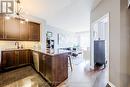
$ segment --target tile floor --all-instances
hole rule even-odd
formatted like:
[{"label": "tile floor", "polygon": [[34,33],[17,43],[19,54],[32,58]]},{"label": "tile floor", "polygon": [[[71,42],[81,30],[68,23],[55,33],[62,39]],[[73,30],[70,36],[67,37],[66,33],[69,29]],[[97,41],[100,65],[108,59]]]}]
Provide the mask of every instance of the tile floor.
[{"label": "tile floor", "polygon": [[35,72],[31,66],[29,66],[15,70],[5,73],[0,74],[0,87],[50,87],[46,82],[46,81],[42,79],[40,75]]},{"label": "tile floor", "polygon": [[[90,70],[89,65],[89,63],[81,62],[83,63],[81,63],[77,65],[73,65],[73,69],[72,73],[69,67],[69,77],[65,82],[61,83],[58,87],[105,87],[107,83],[106,80],[106,70],[98,71],[94,71]],[[49,87],[49,85],[45,82],[46,81],[42,79],[40,75],[39,75],[29,66],[27,67],[21,68],[16,70],[5,73],[0,74],[0,87]]]}]

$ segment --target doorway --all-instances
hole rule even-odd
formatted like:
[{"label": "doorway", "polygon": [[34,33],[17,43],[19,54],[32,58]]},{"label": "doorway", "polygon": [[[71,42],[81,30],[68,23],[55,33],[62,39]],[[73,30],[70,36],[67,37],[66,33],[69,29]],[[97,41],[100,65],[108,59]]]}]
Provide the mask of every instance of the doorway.
[{"label": "doorway", "polygon": [[90,62],[91,60],[90,64],[92,69],[94,69],[95,64],[94,61],[94,41],[99,40],[104,40],[105,42],[105,53],[104,51],[105,55],[105,61],[107,62],[106,67],[106,78],[108,82],[109,80],[109,13],[107,13],[107,14],[100,18],[96,21],[92,23],[91,29],[90,33],[91,32],[90,36],[92,37],[90,39],[91,43],[90,41],[91,45],[90,43],[91,51],[91,58]]}]

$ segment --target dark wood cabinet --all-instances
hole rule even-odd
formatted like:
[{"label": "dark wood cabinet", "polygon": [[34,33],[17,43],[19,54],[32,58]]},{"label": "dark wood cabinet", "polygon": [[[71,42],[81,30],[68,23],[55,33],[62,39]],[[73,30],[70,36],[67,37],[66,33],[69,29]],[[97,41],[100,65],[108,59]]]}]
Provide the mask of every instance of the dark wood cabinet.
[{"label": "dark wood cabinet", "polygon": [[39,69],[40,73],[44,76],[46,76],[46,61],[45,63],[46,59],[46,55],[41,54],[40,52],[39,55]]},{"label": "dark wood cabinet", "polygon": [[21,65],[26,64],[30,64],[31,63],[30,60],[29,55],[29,51],[27,50],[22,50],[20,51],[19,52],[19,64]]},{"label": "dark wood cabinet", "polygon": [[29,33],[29,40],[34,41],[40,41],[40,24],[32,22],[29,22],[29,30],[30,28]]},{"label": "dark wood cabinet", "polygon": [[[39,64],[39,68],[38,71],[35,65],[35,69],[51,84],[51,87],[55,87],[61,83],[68,78],[68,53],[66,53],[55,55],[50,55],[35,51],[34,50],[35,54],[36,52],[39,58],[39,62],[38,66]],[[34,62],[34,66],[35,64],[37,62]],[[34,57],[32,58],[36,58],[38,57]],[[35,59],[34,61],[36,61]]]},{"label": "dark wood cabinet", "polygon": [[20,32],[20,28],[19,30],[20,25],[19,27],[20,21],[18,19],[12,18],[10,19],[5,19],[5,24],[4,22],[5,26],[5,37],[3,37],[7,40],[19,40],[20,38],[19,36]]},{"label": "dark wood cabinet", "polygon": [[33,59],[32,50],[28,50],[28,60],[29,64],[33,64],[31,65],[35,64],[33,63]]},{"label": "dark wood cabinet", "polygon": [[15,64],[15,67],[19,65],[20,58],[19,54],[20,55],[19,51],[14,51]]},{"label": "dark wood cabinet", "polygon": [[4,38],[4,19],[2,15],[0,15],[0,40],[3,40]]},{"label": "dark wood cabinet", "polygon": [[1,61],[2,65],[1,64],[2,68],[7,69],[11,67],[14,67],[16,64],[16,60],[14,56],[15,56],[15,55],[14,51],[6,51],[2,52],[2,63]]},{"label": "dark wood cabinet", "polygon": [[31,22],[25,22],[25,21],[23,22],[19,22],[23,20],[21,19],[13,18],[7,19],[6,20],[4,15],[0,15],[0,40],[15,41],[40,41],[40,25],[39,23]]},{"label": "dark wood cabinet", "polygon": [[52,60],[52,56],[47,55],[46,58],[46,77],[49,81],[50,82],[52,83],[53,79],[53,77],[52,73],[54,73],[52,70],[52,65],[53,67]]},{"label": "dark wood cabinet", "polygon": [[29,27],[28,22],[22,22],[24,23],[20,23],[20,40],[24,41],[28,41],[29,39]]},{"label": "dark wood cabinet", "polygon": [[23,65],[32,64],[32,59],[31,55],[30,50],[15,50],[11,51],[2,51],[2,59],[1,64],[3,65],[1,65],[3,69],[8,69],[18,67]]},{"label": "dark wood cabinet", "polygon": [[65,54],[55,55],[54,56],[46,55],[45,63],[46,61],[46,76],[45,76],[47,80],[51,83],[51,85],[55,87],[68,78],[68,53],[63,53]]},{"label": "dark wood cabinet", "polygon": [[61,83],[68,78],[68,53],[57,54],[51,55],[36,51],[28,50],[11,50],[13,51],[9,50],[11,51],[2,51],[2,70],[10,69],[25,65],[32,65],[32,67],[33,67],[51,84],[51,87],[55,87]]}]

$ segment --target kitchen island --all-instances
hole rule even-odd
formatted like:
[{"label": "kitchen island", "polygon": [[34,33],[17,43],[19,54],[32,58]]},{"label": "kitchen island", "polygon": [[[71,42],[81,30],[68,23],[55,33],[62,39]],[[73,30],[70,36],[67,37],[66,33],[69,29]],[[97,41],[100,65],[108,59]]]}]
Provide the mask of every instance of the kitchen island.
[{"label": "kitchen island", "polygon": [[52,54],[53,53],[46,53],[39,50],[25,49],[5,49],[7,50],[2,50],[1,55],[1,69],[6,71],[6,70],[11,69],[11,70],[17,67],[18,69],[19,65],[21,68],[21,66],[30,65],[43,77],[50,83],[51,87],[55,87],[61,83],[68,78],[68,54],[69,52],[60,51],[56,51],[56,52]]},{"label": "kitchen island", "polygon": [[44,78],[52,84],[50,85],[54,87],[56,86],[63,82],[64,81],[68,78],[68,52],[58,51],[52,54],[48,53],[44,53],[37,51],[33,51],[39,53],[39,71]]}]

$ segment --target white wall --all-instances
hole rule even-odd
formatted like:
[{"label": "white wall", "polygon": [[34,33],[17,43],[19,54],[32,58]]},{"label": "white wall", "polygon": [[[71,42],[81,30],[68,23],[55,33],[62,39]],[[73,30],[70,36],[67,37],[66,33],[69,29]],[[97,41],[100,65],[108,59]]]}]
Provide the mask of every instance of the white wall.
[{"label": "white wall", "polygon": [[67,30],[75,32],[86,31],[84,30],[90,29],[90,12],[91,8],[90,10],[92,0],[21,0],[22,4],[22,5],[24,8],[25,12],[26,12],[31,15],[33,15],[37,17],[39,17],[43,19],[47,20],[47,22],[48,24],[53,26],[56,27],[66,30]]},{"label": "white wall", "polygon": [[[110,47],[110,67],[109,71],[110,69],[109,81],[115,85],[116,87],[120,87],[120,66],[119,68],[120,64],[120,0],[101,0],[103,1],[99,3],[95,9],[92,9],[91,14],[91,24],[103,16],[109,12],[110,14],[110,45],[109,43]],[[92,34],[92,31],[91,32]]]},{"label": "white wall", "polygon": [[83,32],[78,32],[76,33],[77,39],[77,43],[79,43],[80,47],[84,49],[86,49],[90,47],[90,31],[85,31]]},{"label": "white wall", "polygon": [[[76,41],[75,33],[66,31],[64,30],[62,30],[58,28],[48,25],[46,25],[45,30],[46,34],[47,32],[48,31],[53,33],[52,39],[55,41],[55,49],[60,48],[61,48],[64,47],[62,48],[68,47],[72,47]],[[57,36],[58,34],[62,35],[64,38],[62,39],[65,39],[61,42],[62,43],[58,45],[58,41]],[[45,36],[45,38],[46,38],[46,37]]]},{"label": "white wall", "polygon": [[130,9],[128,9],[127,4],[128,6],[127,1],[129,0],[121,0],[121,17],[120,15],[121,21],[121,26],[120,24],[121,28],[121,37],[120,35],[121,41],[120,40],[121,46],[121,56],[120,61],[121,59],[120,63],[121,61],[120,67],[121,74],[120,72],[120,74],[121,78],[120,76],[121,82],[121,87],[129,87],[130,85]]},{"label": "white wall", "polygon": [[91,1],[89,0],[69,0],[74,2],[72,2],[72,3],[56,13],[52,18],[48,19],[47,20],[48,24],[62,29],[65,30],[67,30],[73,32],[80,32],[90,30],[90,9]]}]

